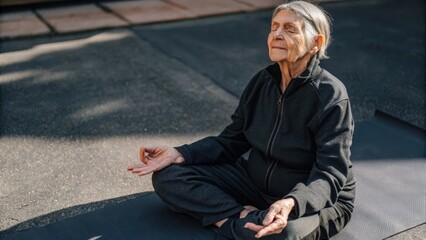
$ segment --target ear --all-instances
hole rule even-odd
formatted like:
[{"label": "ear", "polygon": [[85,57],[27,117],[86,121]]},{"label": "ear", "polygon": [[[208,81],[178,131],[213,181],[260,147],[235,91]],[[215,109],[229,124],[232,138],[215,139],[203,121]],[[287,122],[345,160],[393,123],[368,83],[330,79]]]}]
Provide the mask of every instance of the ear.
[{"label": "ear", "polygon": [[314,43],[313,47],[310,52],[312,55],[317,53],[321,48],[324,44],[325,42],[325,36],[321,34],[318,34],[318,35],[314,37]]}]

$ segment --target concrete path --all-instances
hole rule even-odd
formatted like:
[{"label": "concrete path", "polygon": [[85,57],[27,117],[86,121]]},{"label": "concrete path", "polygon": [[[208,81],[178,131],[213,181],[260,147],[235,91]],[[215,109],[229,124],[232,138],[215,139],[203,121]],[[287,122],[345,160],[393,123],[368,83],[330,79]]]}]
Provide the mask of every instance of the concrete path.
[{"label": "concrete path", "polygon": [[[197,0],[133,0],[128,1],[80,1],[80,3],[65,3],[37,5],[32,9],[20,8],[24,10],[9,12],[0,16],[0,38],[10,38],[25,37],[41,35],[49,35],[78,32],[99,29],[104,29],[144,24],[192,19],[215,15],[231,14],[241,12],[250,12],[273,8],[281,3],[281,0],[204,0],[201,2]],[[1,3],[9,8],[11,4]]]}]

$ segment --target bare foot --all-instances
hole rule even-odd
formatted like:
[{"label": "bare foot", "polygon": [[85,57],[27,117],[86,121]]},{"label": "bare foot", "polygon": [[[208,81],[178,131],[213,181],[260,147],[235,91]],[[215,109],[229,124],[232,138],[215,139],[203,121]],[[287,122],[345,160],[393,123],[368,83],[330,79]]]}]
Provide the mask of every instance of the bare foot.
[{"label": "bare foot", "polygon": [[[246,205],[245,207],[244,205],[244,209],[240,212],[240,218],[243,218],[247,216],[248,214],[249,213],[254,210],[259,210],[255,207],[250,205]],[[219,228],[229,219],[227,218],[225,219],[223,219],[219,221],[214,224],[216,226]]]}]

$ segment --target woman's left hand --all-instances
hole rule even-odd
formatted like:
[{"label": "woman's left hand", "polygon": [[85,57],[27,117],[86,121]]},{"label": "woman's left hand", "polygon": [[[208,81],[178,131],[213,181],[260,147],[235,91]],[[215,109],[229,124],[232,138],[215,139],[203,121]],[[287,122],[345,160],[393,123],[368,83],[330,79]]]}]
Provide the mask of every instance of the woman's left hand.
[{"label": "woman's left hand", "polygon": [[252,223],[246,223],[245,227],[256,232],[255,238],[261,238],[261,237],[273,234],[277,234],[281,233],[287,224],[288,217],[291,211],[294,207],[296,203],[293,198],[286,198],[276,202],[272,204],[262,223],[264,225],[259,225]]}]

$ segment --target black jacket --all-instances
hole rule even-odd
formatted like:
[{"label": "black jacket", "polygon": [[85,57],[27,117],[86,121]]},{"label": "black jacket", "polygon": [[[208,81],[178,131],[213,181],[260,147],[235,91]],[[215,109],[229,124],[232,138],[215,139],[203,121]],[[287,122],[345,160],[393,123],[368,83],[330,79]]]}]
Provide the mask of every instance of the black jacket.
[{"label": "black jacket", "polygon": [[[306,71],[296,78],[292,79],[282,95],[280,89],[281,74],[278,64],[271,65],[257,73],[248,84],[242,95],[238,106],[232,117],[232,121],[219,136],[205,138],[189,145],[184,145],[176,149],[184,155],[186,164],[203,164],[220,163],[238,160],[246,151],[251,150],[247,164],[247,171],[255,186],[264,194],[278,199],[289,196],[293,197],[297,203],[295,213],[297,217],[318,212],[322,209],[333,206],[341,197],[344,202],[353,203],[355,185],[350,158],[350,149],[354,127],[348,96],[344,85],[334,76],[319,67],[319,61],[313,59]],[[347,206],[352,210],[353,206]]]}]

